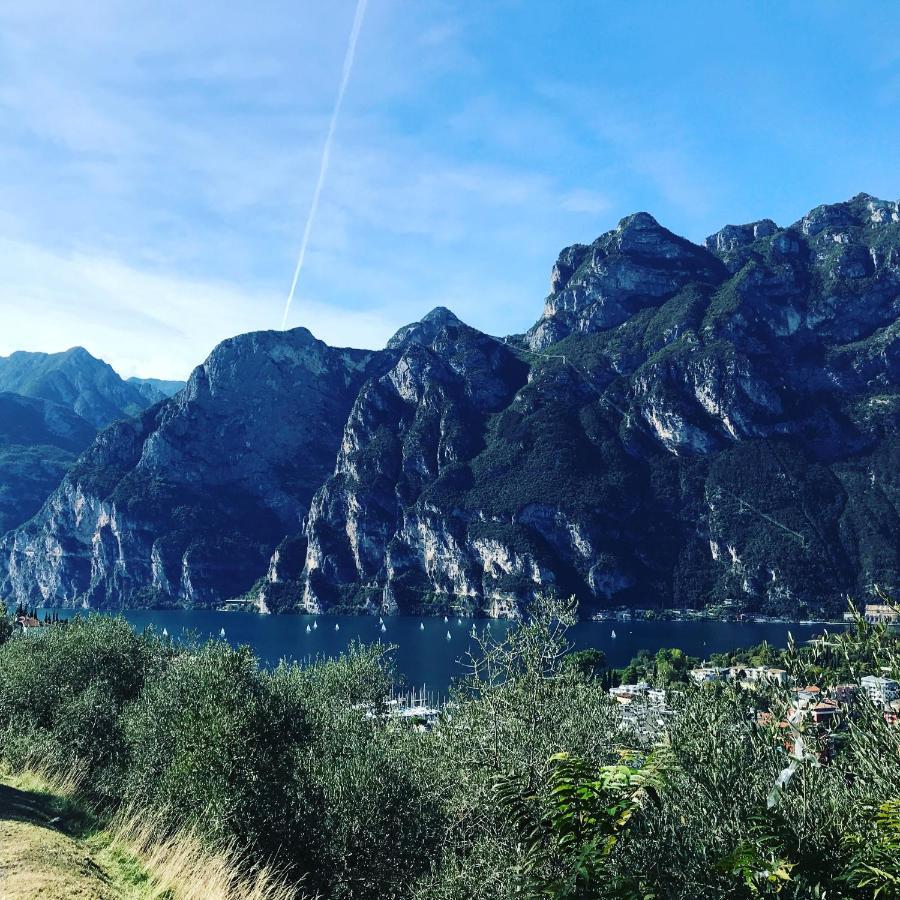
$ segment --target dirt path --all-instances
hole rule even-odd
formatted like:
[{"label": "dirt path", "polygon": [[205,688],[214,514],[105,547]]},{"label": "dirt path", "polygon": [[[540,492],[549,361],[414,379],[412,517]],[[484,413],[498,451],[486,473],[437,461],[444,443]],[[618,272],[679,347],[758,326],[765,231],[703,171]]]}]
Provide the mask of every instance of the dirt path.
[{"label": "dirt path", "polygon": [[52,797],[0,782],[0,896],[5,900],[121,900],[125,895],[116,887],[83,841],[67,833],[69,824]]}]

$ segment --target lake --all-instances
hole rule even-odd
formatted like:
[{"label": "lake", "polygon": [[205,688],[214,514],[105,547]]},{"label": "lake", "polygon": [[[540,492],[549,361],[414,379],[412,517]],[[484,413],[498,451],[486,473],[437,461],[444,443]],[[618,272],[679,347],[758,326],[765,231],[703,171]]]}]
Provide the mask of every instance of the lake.
[{"label": "lake", "polygon": [[[151,626],[176,638],[189,629],[203,638],[218,638],[225,629],[225,639],[234,645],[248,644],[263,661],[272,665],[284,658],[301,662],[317,655],[334,656],[345,650],[351,641],[382,642],[396,645],[397,668],[409,686],[445,695],[452,679],[465,674],[464,657],[474,642],[471,635],[473,625],[499,636],[514,626],[512,622],[488,620],[425,618],[398,616],[384,618],[386,631],[381,632],[378,618],[363,616],[258,615],[250,612],[195,610],[129,610],[122,614],[137,630]],[[611,667],[625,666],[641,648],[654,652],[661,647],[677,647],[696,657],[767,641],[778,647],[785,647],[789,630],[799,644],[827,628],[834,631],[839,625],[780,623],[745,623],[714,621],[637,621],[580,622],[568,633],[576,649],[602,648]],[[64,617],[74,615],[73,610],[59,610]]]}]

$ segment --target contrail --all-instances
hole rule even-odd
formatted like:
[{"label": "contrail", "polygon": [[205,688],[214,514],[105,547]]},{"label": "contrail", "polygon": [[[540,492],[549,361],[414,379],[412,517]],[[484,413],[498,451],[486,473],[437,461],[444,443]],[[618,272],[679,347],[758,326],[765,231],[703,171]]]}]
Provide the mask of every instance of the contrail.
[{"label": "contrail", "polygon": [[318,176],[301,243],[299,254],[285,306],[280,330],[285,329],[298,281],[304,262],[312,227],[315,219],[320,198],[330,160],[331,149],[338,119],[352,70],[357,44],[365,13],[368,0],[358,0],[343,66],[341,79],[322,154]]}]

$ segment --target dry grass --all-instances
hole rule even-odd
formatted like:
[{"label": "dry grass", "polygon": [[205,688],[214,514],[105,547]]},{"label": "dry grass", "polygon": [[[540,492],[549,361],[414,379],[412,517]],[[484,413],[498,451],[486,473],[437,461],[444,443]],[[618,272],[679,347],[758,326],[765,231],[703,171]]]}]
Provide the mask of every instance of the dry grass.
[{"label": "dry grass", "polygon": [[32,764],[26,769],[14,772],[4,765],[0,765],[0,775],[6,783],[12,785],[21,790],[54,797],[63,802],[73,802],[83,782],[83,774],[74,768],[65,771],[36,764]]},{"label": "dry grass", "polygon": [[116,816],[108,828],[110,851],[129,854],[138,859],[147,878],[139,896],[148,900],[300,900],[303,896],[298,885],[287,879],[283,873],[271,865],[250,863],[246,856],[231,845],[212,852],[193,831],[183,830],[167,836],[165,824],[161,819],[139,811],[125,811]]},{"label": "dry grass", "polygon": [[[8,878],[0,878],[0,896],[22,898],[90,897],[135,900],[313,900],[273,865],[254,863],[233,845],[212,851],[196,832],[182,829],[173,833],[163,817],[138,810],[121,810],[110,822],[100,823],[77,799],[83,780],[79,772],[32,769],[13,773],[0,766],[0,783],[13,792],[32,822],[9,822],[7,829],[16,828],[14,844],[24,849],[14,885]],[[0,870],[11,871],[0,853]],[[59,863],[51,868],[45,862],[48,858]],[[0,827],[6,817],[0,809]],[[86,860],[89,870],[81,871]],[[12,831],[3,838],[13,838]]]}]

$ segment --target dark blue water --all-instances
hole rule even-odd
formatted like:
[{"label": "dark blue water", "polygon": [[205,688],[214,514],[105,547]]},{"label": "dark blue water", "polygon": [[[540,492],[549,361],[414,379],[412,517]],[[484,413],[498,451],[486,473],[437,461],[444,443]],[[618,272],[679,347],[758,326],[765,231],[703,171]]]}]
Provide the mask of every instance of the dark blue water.
[{"label": "dark blue water", "polygon": [[[383,633],[377,618],[366,616],[259,615],[247,612],[132,610],[122,615],[139,630],[151,626],[176,638],[189,629],[202,639],[219,637],[224,627],[226,640],[235,645],[248,644],[262,660],[272,665],[284,658],[300,662],[314,657],[339,655],[352,641],[379,642],[396,645],[396,667],[410,687],[423,687],[440,694],[446,693],[452,679],[465,674],[466,651],[474,648],[471,628],[486,629],[499,637],[514,625],[507,621],[456,619],[444,623],[442,618],[386,617]],[[654,652],[661,647],[677,647],[689,654],[702,658],[708,654],[756,644],[765,640],[778,647],[785,647],[789,630],[798,644],[823,631],[826,626],[779,623],[745,623],[710,621],[639,621],[627,622],[580,622],[568,632],[575,649],[598,648],[604,651],[610,666],[625,666],[641,648]],[[319,628],[306,633],[315,622]],[[60,611],[65,616],[71,616],[73,611]]]}]

